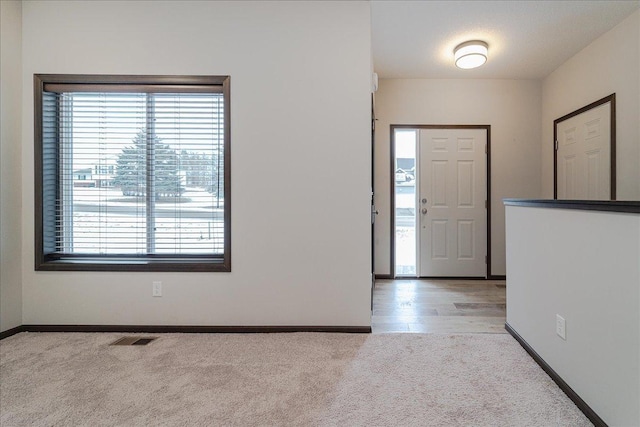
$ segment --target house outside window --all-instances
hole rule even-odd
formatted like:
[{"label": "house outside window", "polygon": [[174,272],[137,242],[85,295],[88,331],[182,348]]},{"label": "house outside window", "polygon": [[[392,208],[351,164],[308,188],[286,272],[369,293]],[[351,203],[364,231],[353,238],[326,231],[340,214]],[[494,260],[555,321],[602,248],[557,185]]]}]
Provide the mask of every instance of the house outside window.
[{"label": "house outside window", "polygon": [[35,75],[36,233],[36,270],[141,271],[230,271],[230,172],[229,77],[56,75]]}]

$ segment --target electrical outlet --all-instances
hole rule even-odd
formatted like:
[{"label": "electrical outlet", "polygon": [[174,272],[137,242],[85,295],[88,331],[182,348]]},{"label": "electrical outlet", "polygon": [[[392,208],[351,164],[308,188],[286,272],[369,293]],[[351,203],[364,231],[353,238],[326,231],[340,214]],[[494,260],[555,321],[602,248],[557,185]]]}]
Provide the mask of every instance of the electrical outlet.
[{"label": "electrical outlet", "polygon": [[566,340],[566,323],[565,319],[561,316],[557,314],[556,317],[556,331],[557,335],[561,337],[562,339]]},{"label": "electrical outlet", "polygon": [[162,282],[160,281],[154,281],[152,284],[152,296],[155,297],[161,297],[162,295]]}]

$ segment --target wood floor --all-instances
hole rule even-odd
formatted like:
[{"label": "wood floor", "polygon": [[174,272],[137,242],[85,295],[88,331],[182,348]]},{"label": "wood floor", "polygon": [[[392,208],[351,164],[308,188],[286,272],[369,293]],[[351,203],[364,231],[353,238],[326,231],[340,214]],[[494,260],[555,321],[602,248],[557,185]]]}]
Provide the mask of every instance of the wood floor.
[{"label": "wood floor", "polygon": [[506,333],[504,326],[506,318],[506,287],[504,281],[452,280],[377,280],[373,298],[372,333],[408,332],[421,333]]}]

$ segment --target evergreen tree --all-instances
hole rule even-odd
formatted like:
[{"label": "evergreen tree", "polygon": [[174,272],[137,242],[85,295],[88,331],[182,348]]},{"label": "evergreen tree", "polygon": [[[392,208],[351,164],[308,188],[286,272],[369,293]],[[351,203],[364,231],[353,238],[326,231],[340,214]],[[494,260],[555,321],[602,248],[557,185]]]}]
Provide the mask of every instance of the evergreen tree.
[{"label": "evergreen tree", "polygon": [[180,170],[185,172],[186,186],[203,188],[210,193],[217,195],[218,189],[218,153],[214,151],[211,155],[200,152],[195,152],[184,150],[180,153]]},{"label": "evergreen tree", "polygon": [[[116,170],[116,175],[114,179],[114,185],[120,187],[124,195],[135,195],[142,196],[146,194],[147,180],[147,137],[146,130],[141,130],[133,140],[133,145],[125,147],[117,159]],[[185,190],[178,171],[178,154],[168,145],[163,143],[155,134],[150,137],[152,147],[153,157],[149,159],[149,167],[154,167],[155,185],[155,193],[157,197],[166,196],[179,196]]]},{"label": "evergreen tree", "polygon": [[140,131],[133,140],[133,145],[124,148],[118,158],[116,164],[116,174],[113,182],[115,186],[119,186],[125,196],[136,195],[144,195],[146,186],[146,132]]}]

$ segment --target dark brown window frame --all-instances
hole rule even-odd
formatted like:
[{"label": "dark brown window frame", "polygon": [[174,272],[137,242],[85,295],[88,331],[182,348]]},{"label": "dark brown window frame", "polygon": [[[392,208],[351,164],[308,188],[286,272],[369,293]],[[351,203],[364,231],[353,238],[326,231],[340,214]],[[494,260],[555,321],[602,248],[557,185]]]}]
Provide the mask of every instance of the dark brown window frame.
[{"label": "dark brown window frame", "polygon": [[[231,272],[231,173],[230,148],[230,76],[156,76],[134,75],[76,75],[34,74],[34,164],[35,186],[35,270],[54,271],[122,271],[159,272]],[[198,92],[215,91],[223,94],[224,124],[223,156],[224,168],[224,248],[222,255],[170,255],[164,256],[154,255],[117,257],[113,256],[59,256],[45,252],[44,222],[48,217],[45,213],[43,174],[43,94],[46,86],[54,88],[56,84],[75,85],[79,88],[91,85],[93,90],[97,87],[115,92],[133,91],[152,86],[155,92]]]}]

